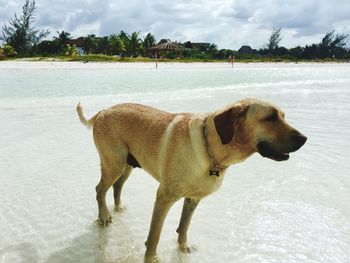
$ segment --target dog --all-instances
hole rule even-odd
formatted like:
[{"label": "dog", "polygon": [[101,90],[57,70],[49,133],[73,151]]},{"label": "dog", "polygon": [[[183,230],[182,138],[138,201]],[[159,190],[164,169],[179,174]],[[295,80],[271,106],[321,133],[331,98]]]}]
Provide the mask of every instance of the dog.
[{"label": "dog", "polygon": [[93,128],[93,138],[100,157],[101,171],[101,178],[96,188],[96,197],[98,205],[98,220],[101,225],[106,226],[111,222],[111,217],[106,204],[105,198],[107,190],[113,185],[114,193],[114,200],[116,209],[122,208],[120,198],[123,185],[128,178],[133,168],[139,167],[145,170],[159,182],[149,233],[146,243],[146,258],[156,258],[156,249],[160,236],[164,221],[171,206],[178,200],[184,197],[184,202],[180,222],[177,229],[179,249],[184,252],[190,252],[191,248],[187,244],[187,233],[192,215],[200,200],[220,188],[226,171],[229,166],[243,161],[256,152],[262,156],[277,161],[283,161],[289,159],[289,153],[296,151],[306,143],[307,138],[286,122],[284,113],[280,108],[270,103],[256,99],[242,99],[235,103],[213,112],[205,114],[179,113],[170,113],[147,106],[129,103],[116,105],[106,110],[100,111],[90,119],[85,118],[80,102],[77,107],[78,116],[82,123]]}]

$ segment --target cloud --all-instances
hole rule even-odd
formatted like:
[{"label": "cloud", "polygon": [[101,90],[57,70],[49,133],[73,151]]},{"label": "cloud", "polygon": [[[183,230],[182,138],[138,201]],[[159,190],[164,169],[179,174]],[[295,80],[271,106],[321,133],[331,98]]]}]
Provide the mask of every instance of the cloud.
[{"label": "cloud", "polygon": [[[266,43],[273,29],[281,27],[284,38],[280,43],[288,47],[318,42],[326,32],[335,29],[339,33],[349,33],[350,27],[350,6],[347,0],[300,0],[288,1],[270,0],[266,1],[244,0],[180,0],[176,1],[156,0],[141,1],[135,0],[37,0],[37,13],[36,25],[41,28],[47,28],[51,30],[51,37],[56,35],[56,31],[64,30],[69,32],[75,37],[88,34],[107,35],[123,30],[127,32],[141,31],[142,36],[151,31],[157,39],[166,38],[183,42],[189,40],[196,42],[200,41],[216,43],[221,48],[228,48],[237,49],[245,43],[255,48],[259,48]],[[19,15],[24,1],[12,0],[0,0],[0,26],[4,25],[16,11]]]}]

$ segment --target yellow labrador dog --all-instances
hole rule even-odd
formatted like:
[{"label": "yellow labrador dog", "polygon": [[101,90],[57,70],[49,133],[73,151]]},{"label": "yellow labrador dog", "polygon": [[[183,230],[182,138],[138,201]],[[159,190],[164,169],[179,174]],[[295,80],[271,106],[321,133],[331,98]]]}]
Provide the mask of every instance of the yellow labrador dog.
[{"label": "yellow labrador dog", "polygon": [[185,198],[180,222],[177,230],[179,247],[184,252],[191,251],[187,244],[187,232],[193,212],[201,199],[219,189],[221,185],[226,170],[229,166],[243,161],[256,152],[265,157],[278,161],[288,160],[290,152],[297,151],[308,139],[284,120],[284,113],[276,106],[267,102],[255,99],[244,99],[226,107],[207,114],[177,113],[170,113],[146,106],[137,104],[120,104],[99,112],[89,120],[84,117],[82,106],[78,103],[77,112],[82,123],[93,128],[94,141],[100,156],[101,168],[101,179],[96,188],[99,213],[99,221],[101,225],[108,225],[112,220],[106,204],[105,198],[107,190],[113,185],[116,209],[120,208],[120,197],[123,186],[133,168],[138,167],[143,168],[159,182],[149,233],[146,243],[146,258],[155,258],[157,246],[165,218],[172,205],[181,198]]}]

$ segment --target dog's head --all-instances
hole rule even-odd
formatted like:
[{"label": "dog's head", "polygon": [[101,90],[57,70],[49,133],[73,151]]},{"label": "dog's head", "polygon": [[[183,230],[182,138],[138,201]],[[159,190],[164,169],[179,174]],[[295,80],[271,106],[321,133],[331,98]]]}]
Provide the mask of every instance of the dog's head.
[{"label": "dog's head", "polygon": [[263,156],[278,161],[288,160],[290,152],[294,152],[304,145],[307,138],[286,122],[284,114],[278,107],[267,102],[254,99],[245,99],[234,104],[220,112],[216,113],[214,120],[215,127],[220,140],[223,145],[230,145],[243,148],[250,152],[258,152]]}]

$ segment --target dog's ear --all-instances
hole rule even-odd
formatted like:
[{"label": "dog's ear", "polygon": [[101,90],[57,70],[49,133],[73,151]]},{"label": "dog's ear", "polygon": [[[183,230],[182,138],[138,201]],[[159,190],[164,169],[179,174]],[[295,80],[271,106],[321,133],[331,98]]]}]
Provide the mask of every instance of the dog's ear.
[{"label": "dog's ear", "polygon": [[234,130],[236,125],[237,124],[239,119],[245,115],[248,109],[248,107],[244,107],[240,104],[238,104],[221,113],[217,114],[214,118],[215,127],[218,134],[220,138],[222,144],[229,144],[233,138],[234,134]]}]

